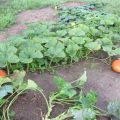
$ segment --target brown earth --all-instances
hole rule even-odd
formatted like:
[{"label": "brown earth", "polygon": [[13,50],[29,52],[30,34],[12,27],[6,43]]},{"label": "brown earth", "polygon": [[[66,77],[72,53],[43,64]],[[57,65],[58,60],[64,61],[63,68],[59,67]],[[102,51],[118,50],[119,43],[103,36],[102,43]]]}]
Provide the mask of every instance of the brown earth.
[{"label": "brown earth", "polygon": [[[98,94],[98,101],[97,105],[101,108],[104,109],[107,109],[106,108],[108,101],[115,100],[120,100],[120,93],[119,95],[120,89],[120,77],[118,73],[114,73],[109,66],[102,62],[93,60],[88,60],[90,61],[83,61],[75,64],[69,67],[69,66],[65,68],[61,67],[56,69],[56,73],[61,76],[66,80],[70,82],[76,80],[81,75],[86,68],[88,79],[87,85],[85,87],[85,91],[93,90],[97,92]],[[13,107],[16,113],[16,115],[15,120],[41,120],[41,112],[44,113],[45,113],[47,109],[43,98],[40,96],[32,92],[30,92],[25,95],[20,97],[14,105]],[[28,78],[35,80],[41,87],[44,91],[47,96],[49,95],[49,93],[56,90],[56,87],[52,80],[54,74],[47,72],[39,74],[40,73],[29,73]],[[65,110],[65,106],[60,106],[54,109],[53,115],[56,115],[61,112]],[[101,118],[98,120],[107,120],[109,119]]]}]

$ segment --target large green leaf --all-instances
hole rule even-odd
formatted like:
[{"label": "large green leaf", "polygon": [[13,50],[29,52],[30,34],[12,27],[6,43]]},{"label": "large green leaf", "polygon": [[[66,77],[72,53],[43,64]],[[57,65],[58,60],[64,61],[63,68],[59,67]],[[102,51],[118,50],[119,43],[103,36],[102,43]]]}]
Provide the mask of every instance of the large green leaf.
[{"label": "large green leaf", "polygon": [[60,91],[60,94],[64,96],[66,96],[70,98],[74,96],[75,94],[76,96],[76,91],[75,91],[70,83],[66,82],[63,78],[56,76],[55,76],[53,80],[54,80],[54,81],[58,87]]},{"label": "large green leaf", "polygon": [[38,86],[33,80],[28,79],[28,83],[27,84],[26,89],[35,90],[39,87]]},{"label": "large green leaf", "polygon": [[108,18],[108,19],[101,20],[100,23],[100,24],[105,25],[113,25],[114,23],[114,21]]},{"label": "large green leaf", "polygon": [[30,51],[23,50],[25,51],[21,51],[19,54],[19,56],[20,62],[25,63],[31,63],[33,60],[32,56],[31,58],[32,54],[33,53],[27,53]]},{"label": "large green leaf", "polygon": [[19,87],[23,84],[24,78],[26,74],[26,72],[24,71],[15,70],[13,74],[13,76],[11,76],[13,86],[17,88],[18,87]]},{"label": "large green leaf", "polygon": [[46,55],[52,58],[59,57],[60,58],[64,58],[66,56],[64,50],[64,44],[60,42],[57,42],[56,45],[49,47],[50,48],[46,51]]},{"label": "large green leaf", "polygon": [[86,43],[85,46],[86,47],[90,50],[92,51],[95,50],[100,50],[101,48],[101,44],[100,44],[97,42],[88,42],[90,43]]},{"label": "large green leaf", "polygon": [[4,78],[0,78],[0,88],[3,84],[7,83],[12,82],[10,78],[6,77]]},{"label": "large green leaf", "polygon": [[73,115],[74,120],[95,120],[96,115],[95,111],[90,108],[86,108],[84,109],[79,110],[73,109],[71,111],[72,116]]},{"label": "large green leaf", "polygon": [[16,47],[10,45],[7,43],[1,43],[0,46],[0,59],[1,57],[0,61],[0,65],[1,67],[5,67],[7,62],[11,63],[15,63],[19,62],[19,59],[16,54],[17,50],[17,48],[14,48]]},{"label": "large green leaf", "polygon": [[117,48],[113,50],[112,49],[111,54],[112,56],[119,55],[120,55],[120,48]]},{"label": "large green leaf", "polygon": [[50,48],[48,47],[55,46],[56,46],[58,41],[57,41],[56,37],[50,37],[52,38],[48,37],[49,41],[46,43],[45,47]]},{"label": "large green leaf", "polygon": [[77,44],[69,44],[66,49],[66,51],[69,55],[70,57],[74,57],[75,56],[77,52],[80,48]]},{"label": "large green leaf", "polygon": [[85,43],[85,39],[84,39],[81,37],[72,37],[72,41],[76,43],[76,44],[80,44],[81,45]]},{"label": "large green leaf", "polygon": [[107,38],[103,38],[101,39],[97,39],[97,43],[98,41],[102,41],[101,42],[103,46],[108,45],[112,45],[113,44],[111,39]]},{"label": "large green leaf", "polygon": [[13,86],[11,85],[5,85],[1,87],[0,88],[0,99],[1,99],[6,96],[9,94],[7,93],[11,93],[12,95],[13,91]]},{"label": "large green leaf", "polygon": [[24,36],[13,36],[9,38],[8,37],[8,41],[10,45],[14,45],[14,46],[18,47],[27,40],[22,37]]},{"label": "large green leaf", "polygon": [[21,52],[20,50],[19,57],[20,61],[24,63],[31,63],[33,60],[33,58],[43,58],[43,56],[42,52],[38,50],[37,52],[35,49],[30,48],[27,48],[23,49]]},{"label": "large green leaf", "polygon": [[31,40],[28,41],[28,40],[21,45],[20,48],[21,50],[29,48],[33,50],[39,51],[37,50],[42,51],[43,49],[43,47],[40,42],[33,39]]},{"label": "large green leaf", "polygon": [[83,108],[91,107],[89,108],[91,108],[96,105],[97,99],[97,94],[93,91],[88,92],[86,95],[83,95],[83,93],[80,93],[79,97],[80,95],[80,99],[79,100]]},{"label": "large green leaf", "polygon": [[7,61],[10,63],[18,63],[19,61],[19,60],[18,56],[12,53],[8,55],[10,56],[7,57]]},{"label": "large green leaf", "polygon": [[69,35],[72,36],[85,36],[86,32],[81,29],[83,28],[74,28],[69,30]]},{"label": "large green leaf", "polygon": [[88,31],[89,33],[89,26],[84,24],[80,24],[77,26],[87,33]]},{"label": "large green leaf", "polygon": [[43,55],[41,51],[37,51],[33,53],[35,54],[32,55],[32,58],[43,58]]},{"label": "large green leaf", "polygon": [[66,35],[67,33],[67,31],[65,30],[59,30],[56,32],[58,36],[62,37]]}]

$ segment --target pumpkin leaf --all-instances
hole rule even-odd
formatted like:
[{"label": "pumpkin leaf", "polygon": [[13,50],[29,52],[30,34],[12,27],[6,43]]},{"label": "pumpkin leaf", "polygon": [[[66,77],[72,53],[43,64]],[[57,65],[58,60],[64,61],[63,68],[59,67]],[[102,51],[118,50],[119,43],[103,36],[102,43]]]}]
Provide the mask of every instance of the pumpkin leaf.
[{"label": "pumpkin leaf", "polygon": [[85,32],[80,28],[74,28],[69,30],[69,35],[72,36],[85,36]]},{"label": "pumpkin leaf", "polygon": [[23,49],[21,52],[20,50],[19,57],[20,61],[24,63],[31,63],[33,60],[33,58],[42,58],[43,56],[42,52],[38,50],[38,51],[33,50],[35,49],[30,48],[27,48]]},{"label": "pumpkin leaf", "polygon": [[58,36],[62,37],[66,35],[67,33],[67,31],[65,30],[59,30],[56,32]]},{"label": "pumpkin leaf", "polygon": [[14,48],[16,47],[10,45],[7,43],[1,43],[0,46],[0,59],[1,57],[0,61],[0,65],[1,67],[5,67],[7,62],[12,63],[18,63],[19,61],[19,59],[16,54],[17,50],[17,48]]},{"label": "pumpkin leaf", "polygon": [[76,44],[80,44],[81,45],[85,43],[85,40],[81,37],[72,37],[72,42],[73,40]]},{"label": "pumpkin leaf", "polygon": [[13,76],[11,76],[13,86],[17,88],[18,87],[19,87],[23,84],[24,78],[26,74],[26,72],[24,71],[15,70],[13,74]]},{"label": "pumpkin leaf", "polygon": [[7,83],[12,82],[10,78],[6,77],[4,78],[0,78],[0,88],[3,84]]},{"label": "pumpkin leaf", "polygon": [[100,50],[101,48],[101,44],[100,44],[97,42],[88,42],[90,43],[86,43],[85,46],[86,47],[90,50],[92,51],[95,50]]},{"label": "pumpkin leaf", "polygon": [[11,85],[5,85],[1,87],[0,88],[0,99],[4,98],[6,96],[10,93],[12,94],[13,92],[13,86]]},{"label": "pumpkin leaf", "polygon": [[87,82],[87,78],[86,71],[84,71],[83,75],[79,78],[76,80],[75,85],[76,86],[80,88],[83,88],[86,82]]},{"label": "pumpkin leaf", "polygon": [[26,89],[35,90],[39,87],[38,86],[33,80],[28,79],[28,83],[27,84]]},{"label": "pumpkin leaf", "polygon": [[119,120],[120,118],[120,102],[118,101],[112,101],[114,102],[109,102],[108,107],[107,105],[107,109],[110,115],[112,115],[118,118]]},{"label": "pumpkin leaf", "polygon": [[74,96],[75,94],[76,96],[76,91],[75,91],[70,83],[66,82],[63,78],[56,76],[55,75],[54,79],[53,79],[60,91],[60,93],[62,96],[66,96],[70,98]]},{"label": "pumpkin leaf", "polygon": [[80,48],[77,44],[69,44],[66,49],[66,51],[69,55],[72,59],[76,54],[77,52]]},{"label": "pumpkin leaf", "polygon": [[96,116],[96,115],[95,111],[90,108],[86,108],[84,109],[79,110],[75,109],[72,109],[71,112],[72,116],[73,115],[74,120],[94,120]]},{"label": "pumpkin leaf", "polygon": [[83,108],[87,108],[90,107],[91,108],[96,105],[97,99],[97,94],[93,91],[88,92],[86,95],[83,95],[82,91],[79,96],[80,96],[80,99],[79,100]]}]

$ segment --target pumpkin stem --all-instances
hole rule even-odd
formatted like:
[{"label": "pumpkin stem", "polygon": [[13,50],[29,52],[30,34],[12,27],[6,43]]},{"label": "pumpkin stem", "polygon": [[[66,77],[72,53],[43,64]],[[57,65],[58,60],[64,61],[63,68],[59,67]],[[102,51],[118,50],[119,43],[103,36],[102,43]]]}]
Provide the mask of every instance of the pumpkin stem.
[{"label": "pumpkin stem", "polygon": [[9,68],[9,63],[7,61],[7,71],[8,77],[10,73]]},{"label": "pumpkin stem", "polygon": [[26,72],[28,73],[29,69],[29,63],[27,64],[27,68]]}]

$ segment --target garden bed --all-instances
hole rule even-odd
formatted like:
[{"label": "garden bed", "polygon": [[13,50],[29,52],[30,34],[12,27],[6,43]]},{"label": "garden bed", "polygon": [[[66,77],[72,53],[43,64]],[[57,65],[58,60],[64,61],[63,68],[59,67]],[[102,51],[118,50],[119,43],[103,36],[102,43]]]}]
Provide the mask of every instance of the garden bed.
[{"label": "garden bed", "polygon": [[[48,99],[51,92],[55,92],[57,90],[57,86],[55,84],[52,80],[54,75],[62,76],[66,81],[71,82],[79,78],[80,74],[81,76],[84,71],[87,71],[88,81],[84,89],[86,94],[90,89],[96,91],[98,95],[98,99],[97,106],[105,110],[107,109],[107,103],[112,100],[120,100],[119,88],[120,84],[120,78],[118,73],[114,73],[111,69],[110,64],[108,66],[105,62],[107,57],[109,58],[113,55],[119,53],[119,49],[118,46],[115,46],[114,41],[107,39],[103,39],[105,34],[108,39],[109,35],[107,37],[106,33],[109,33],[108,29],[105,29],[104,24],[113,32],[118,33],[112,28],[116,27],[117,28],[111,20],[114,20],[115,24],[119,24],[119,22],[116,22],[117,16],[115,20],[111,17],[109,21],[102,21],[103,26],[100,25],[101,35],[97,34],[101,39],[97,40],[95,34],[97,29],[92,28],[90,35],[87,25],[82,24],[77,21],[75,15],[74,18],[75,22],[70,23],[71,18],[66,21],[65,14],[61,17],[64,26],[61,26],[61,24],[51,24],[51,26],[46,29],[46,24],[37,23],[35,28],[34,24],[28,24],[28,26],[24,25],[25,22],[29,23],[33,22],[50,21],[57,21],[58,19],[57,12],[53,8],[49,7],[48,8],[44,8],[40,10],[31,10],[25,11],[19,14],[16,21],[17,25],[15,25],[7,30],[4,34],[0,36],[2,39],[21,33],[23,30],[22,37],[14,38],[9,38],[10,42],[10,47],[12,46],[11,50],[13,56],[16,55],[16,58],[21,57],[19,62],[17,58],[14,64],[13,59],[8,59],[7,63],[7,69],[11,73],[17,68],[26,70],[26,66],[28,71],[29,71],[26,77],[35,81],[43,90]],[[45,115],[47,111],[47,107],[42,95],[39,95],[35,92],[30,91],[30,92],[24,94],[20,96],[18,100],[16,101],[12,107],[16,114],[14,120],[41,120],[44,115]],[[53,43],[45,40],[41,41],[41,49],[37,51],[40,54],[37,57],[35,53],[33,56],[31,51],[31,58],[25,58],[26,50],[24,51],[25,45],[31,46],[30,42],[25,42],[28,40],[33,40],[33,43],[37,41],[39,37],[43,37],[49,40],[52,34],[52,40],[54,36],[59,38],[56,43],[58,46],[57,48],[55,47],[56,50],[50,53],[53,49],[48,47],[54,47],[54,39]],[[58,105],[54,107],[52,112],[51,117],[54,117],[68,109],[68,105],[64,104],[62,105]],[[69,3],[65,3],[64,5],[70,8],[76,6],[84,5],[86,3],[79,2],[81,3],[71,2]],[[47,68],[45,63],[43,60],[43,64],[41,64],[40,68],[37,67],[38,63],[36,62],[40,57],[47,61]],[[80,30],[80,31],[82,37],[86,37],[82,41],[84,42],[80,43],[76,38],[80,37],[75,30]],[[40,26],[40,28],[43,27],[43,33],[39,31],[37,32],[33,29]],[[50,70],[53,65],[55,72],[50,72],[46,71],[46,69]],[[104,117],[99,119],[97,116],[97,120],[109,120],[109,118]],[[68,45],[68,37],[70,42],[75,40],[76,43]],[[114,45],[114,49],[109,49],[105,46],[106,44],[113,47]],[[106,54],[95,54],[100,51],[103,50]],[[20,40],[18,44],[11,40],[16,40]],[[62,41],[61,39],[67,37],[66,41]],[[58,9],[62,9],[58,6],[54,6]],[[40,73],[39,71],[40,69],[45,72]],[[94,56],[88,57],[89,53]],[[17,49],[15,50],[13,46],[14,44]],[[100,16],[104,17],[104,14],[100,14]],[[82,55],[78,52],[83,51]],[[74,51],[70,52],[72,47]],[[52,59],[51,60],[52,56],[57,57]],[[115,36],[119,40],[119,36]],[[102,40],[103,43],[98,44]],[[46,32],[44,35],[44,28]],[[112,33],[111,38],[114,37],[113,35]],[[30,29],[27,27],[30,25]],[[83,28],[85,32],[81,30]],[[91,41],[92,39],[97,41]],[[93,59],[85,60],[89,58]],[[35,62],[32,60],[36,59]],[[95,23],[97,21],[97,17],[96,19]],[[57,51],[58,47],[60,49]],[[92,58],[98,56],[94,59]],[[15,64],[18,63],[18,66]],[[69,31],[72,29],[73,31]],[[81,48],[79,51],[79,47]],[[81,29],[78,28],[82,27]],[[47,14],[47,16],[44,15]],[[20,48],[23,47],[23,49]],[[107,56],[110,55],[110,57]],[[57,68],[54,67],[57,66]]]},{"label": "garden bed", "polygon": [[[57,74],[65,78],[65,80],[70,81],[68,82],[75,80],[83,73],[85,67],[87,71],[88,81],[88,82],[85,88],[85,91],[93,90],[97,92],[98,94],[98,101],[97,105],[101,108],[106,110],[106,108],[108,101],[115,100],[120,100],[120,93],[119,95],[120,88],[119,90],[120,82],[120,78],[119,74],[117,74],[111,71],[111,68],[104,63],[99,61],[91,60],[87,61],[81,62],[75,64],[70,67],[71,66],[61,67],[57,68],[56,71]],[[16,103],[13,105],[13,109],[16,113],[15,120],[41,120],[41,111],[43,114],[45,113],[47,109],[43,97],[36,94],[37,93],[30,92],[26,94],[21,96],[20,96]],[[40,73],[30,73],[28,74],[28,78],[35,80],[43,89],[44,90],[46,95],[48,96],[49,94],[57,89],[55,85],[52,80],[54,75],[54,74],[47,72],[39,74]],[[55,116],[59,113],[64,111],[66,108],[66,106],[59,106],[54,108],[52,115]],[[106,118],[104,118],[100,118],[100,120],[110,120]]]}]

